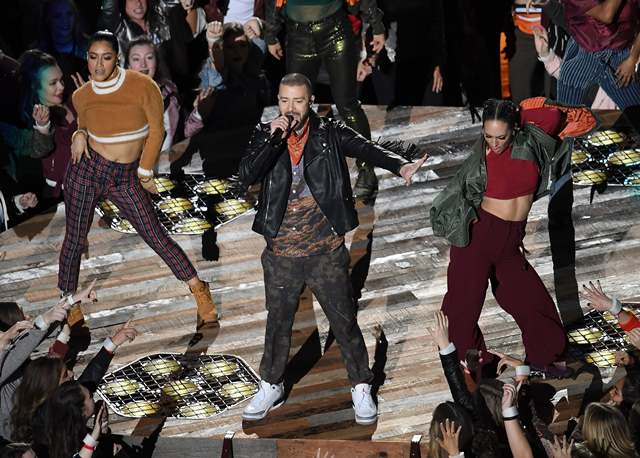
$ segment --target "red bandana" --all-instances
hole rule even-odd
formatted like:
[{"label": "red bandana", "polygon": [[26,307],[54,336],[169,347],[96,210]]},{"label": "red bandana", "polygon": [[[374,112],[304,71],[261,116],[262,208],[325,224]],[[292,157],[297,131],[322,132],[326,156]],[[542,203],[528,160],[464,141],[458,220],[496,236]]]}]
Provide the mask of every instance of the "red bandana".
[{"label": "red bandana", "polygon": [[303,154],[304,148],[306,144],[308,138],[309,132],[309,121],[307,121],[305,126],[302,132],[298,135],[293,131],[287,139],[288,149],[291,160],[295,165],[299,164]]}]

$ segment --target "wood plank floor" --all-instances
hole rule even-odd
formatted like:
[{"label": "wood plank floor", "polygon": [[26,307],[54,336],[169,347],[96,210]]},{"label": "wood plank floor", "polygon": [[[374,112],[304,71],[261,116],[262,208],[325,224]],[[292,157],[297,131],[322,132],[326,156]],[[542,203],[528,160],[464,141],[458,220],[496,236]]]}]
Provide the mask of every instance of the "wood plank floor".
[{"label": "wood plank floor", "polygon": [[[406,188],[400,179],[379,169],[380,192],[374,207],[360,206],[361,226],[347,237],[356,274],[364,282],[359,303],[359,320],[378,382],[383,383],[378,393],[380,416],[378,424],[367,427],[354,425],[347,377],[336,343],[326,346],[328,324],[318,304],[306,293],[302,300],[294,328],[292,356],[299,352],[294,369],[304,375],[294,387],[286,404],[263,421],[251,424],[241,422],[242,404],[210,420],[166,420],[161,436],[222,437],[227,430],[236,431],[236,437],[408,440],[415,433],[426,433],[433,407],[450,397],[437,355],[426,330],[445,293],[448,247],[444,240],[433,236],[428,215],[433,197],[444,187],[465,155],[465,147],[479,134],[479,126],[471,126],[468,112],[455,108],[431,108],[397,109],[389,113],[378,107],[366,107],[375,136],[408,139],[428,148],[432,156],[417,176],[413,186]],[[221,255],[219,262],[208,262],[202,259],[200,237],[176,236],[204,279],[211,281],[213,296],[223,311],[222,328],[217,332],[201,336],[194,346],[195,309],[187,289],[137,235],[118,234],[94,220],[80,275],[82,285],[97,277],[100,301],[85,309],[92,336],[91,343],[79,362],[79,368],[96,352],[103,338],[132,316],[142,335],[133,343],[123,346],[115,356],[114,368],[152,352],[186,352],[229,353],[242,357],[257,371],[261,357],[266,313],[260,256],[265,242],[251,230],[252,216],[245,216],[220,229],[218,239]],[[574,217],[576,229],[578,282],[600,278],[607,291],[623,299],[638,295],[638,272],[640,268],[640,197],[630,189],[612,188],[589,204],[589,188],[575,189]],[[0,236],[0,300],[16,300],[33,316],[56,301],[57,258],[64,235],[64,205],[53,212],[36,217]],[[542,199],[532,208],[525,241],[531,261],[549,289],[553,290],[553,275],[547,230],[547,199]],[[489,295],[480,323],[489,347],[514,354],[522,354],[521,334],[515,324]],[[158,426],[158,420],[130,420],[112,414],[112,430],[121,433],[146,434]],[[366,276],[358,273],[367,262],[367,248],[370,243],[370,264]],[[572,381],[577,392],[584,386]]]}]

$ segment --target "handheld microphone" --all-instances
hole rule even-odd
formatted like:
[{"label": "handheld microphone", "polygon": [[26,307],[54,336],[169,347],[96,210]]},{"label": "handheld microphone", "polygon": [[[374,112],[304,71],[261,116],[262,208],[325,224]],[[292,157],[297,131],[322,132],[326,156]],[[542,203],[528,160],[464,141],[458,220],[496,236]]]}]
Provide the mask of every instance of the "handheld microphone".
[{"label": "handheld microphone", "polygon": [[[284,139],[283,140],[282,136],[284,132],[282,128],[276,128],[270,138],[269,142],[271,146],[280,146]],[[289,131],[293,126],[294,119],[291,114],[285,115],[289,122]]]}]

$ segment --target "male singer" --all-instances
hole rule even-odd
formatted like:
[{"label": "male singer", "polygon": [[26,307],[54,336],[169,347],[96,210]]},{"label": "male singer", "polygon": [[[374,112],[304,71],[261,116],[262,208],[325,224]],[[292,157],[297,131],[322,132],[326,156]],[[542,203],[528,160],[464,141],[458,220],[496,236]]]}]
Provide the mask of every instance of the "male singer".
[{"label": "male singer", "polygon": [[344,234],[358,225],[345,155],[370,162],[403,177],[409,186],[412,177],[427,157],[410,164],[400,156],[371,142],[340,122],[319,117],[310,107],[313,101],[311,82],[300,73],[290,73],[280,81],[278,100],[281,116],[271,122],[257,125],[240,165],[240,178],[246,186],[261,181],[262,188],[253,230],[265,236],[266,247],[262,255],[267,315],[264,352],[260,366],[261,383],[259,391],[242,413],[245,420],[260,420],[284,401],[283,377],[289,354],[293,322],[303,288],[308,285],[326,314],[344,359],[352,387],[351,391],[356,422],[360,424],[373,424],[377,418],[377,408],[370,394],[373,375],[369,367],[367,350],[357,320],[348,271],[350,258],[344,243]]}]

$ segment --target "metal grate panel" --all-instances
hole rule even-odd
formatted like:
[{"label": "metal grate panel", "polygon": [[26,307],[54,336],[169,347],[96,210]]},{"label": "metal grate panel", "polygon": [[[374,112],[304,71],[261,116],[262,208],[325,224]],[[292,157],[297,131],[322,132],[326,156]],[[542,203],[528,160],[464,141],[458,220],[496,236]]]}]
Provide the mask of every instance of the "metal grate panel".
[{"label": "metal grate panel", "polygon": [[[153,178],[160,194],[151,196],[154,208],[159,219],[169,234],[198,235],[213,227],[217,228],[254,209],[253,199],[242,191],[238,180],[234,178],[224,179],[208,179],[203,175],[185,175],[182,181],[172,180],[168,174],[163,174]],[[109,225],[114,230],[125,233],[137,233],[129,221],[122,217],[120,210],[110,200],[102,200],[97,204],[96,211]]]},{"label": "metal grate panel", "polygon": [[211,417],[253,396],[258,390],[259,379],[250,367],[241,358],[231,355],[200,355],[196,356],[170,353],[162,353],[145,356],[105,376],[97,391],[113,411],[122,416],[133,418],[160,416],[178,418],[199,419]]},{"label": "metal grate panel", "polygon": [[574,185],[603,185],[640,186],[640,136],[629,130],[603,130],[586,137],[577,139],[571,156],[573,181]]},{"label": "metal grate panel", "polygon": [[631,347],[624,332],[618,325],[617,319],[608,312],[600,312],[593,310],[585,314],[583,321],[579,326],[575,326],[568,330],[568,337],[570,345],[570,349],[578,356],[582,358],[588,363],[594,364],[601,368],[615,367],[615,353],[618,351],[628,351]]}]

